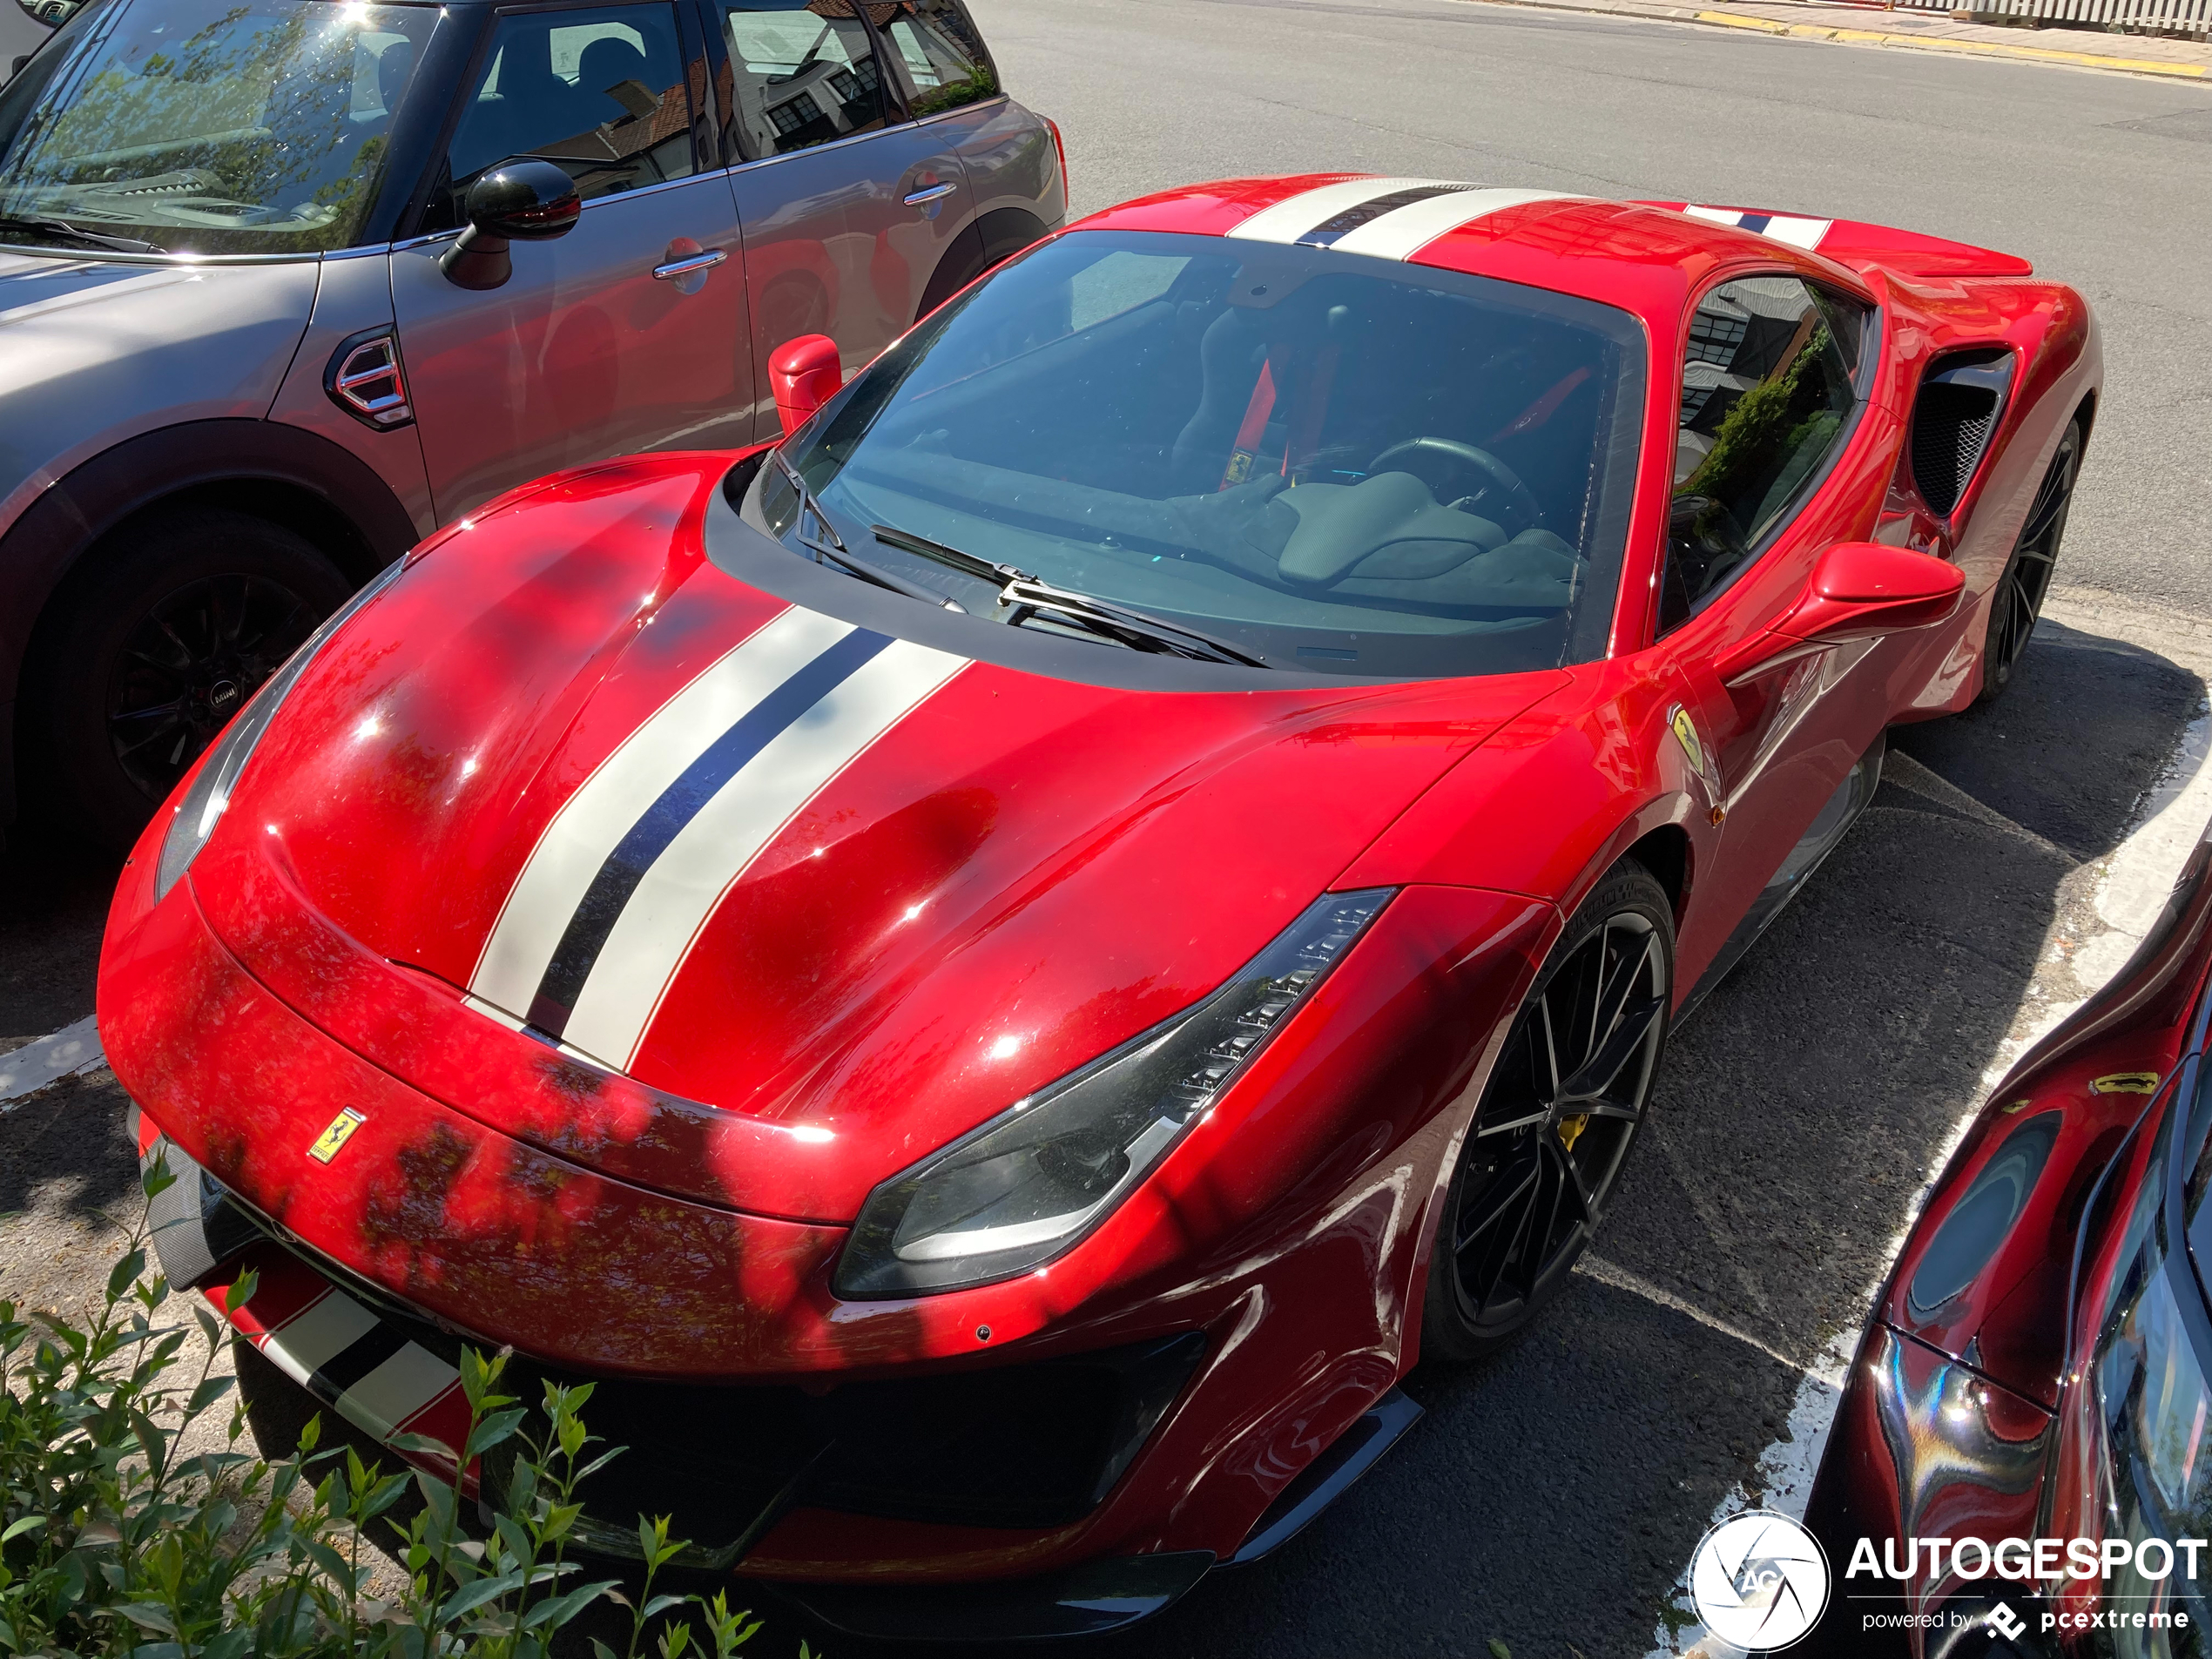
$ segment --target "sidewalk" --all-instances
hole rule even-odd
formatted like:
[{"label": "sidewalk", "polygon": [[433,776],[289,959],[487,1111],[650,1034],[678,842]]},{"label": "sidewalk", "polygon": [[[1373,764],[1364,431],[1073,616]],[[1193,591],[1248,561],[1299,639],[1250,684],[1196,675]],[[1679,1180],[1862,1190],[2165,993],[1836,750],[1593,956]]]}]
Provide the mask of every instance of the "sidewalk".
[{"label": "sidewalk", "polygon": [[1725,7],[1663,3],[1663,0],[1467,0],[1471,3],[1509,3],[1703,24],[1865,46],[1950,52],[2171,78],[2212,82],[2212,43],[2159,37],[2109,34],[2089,30],[2017,27],[1956,21],[1946,12],[1817,3],[1817,0],[1725,0]]}]

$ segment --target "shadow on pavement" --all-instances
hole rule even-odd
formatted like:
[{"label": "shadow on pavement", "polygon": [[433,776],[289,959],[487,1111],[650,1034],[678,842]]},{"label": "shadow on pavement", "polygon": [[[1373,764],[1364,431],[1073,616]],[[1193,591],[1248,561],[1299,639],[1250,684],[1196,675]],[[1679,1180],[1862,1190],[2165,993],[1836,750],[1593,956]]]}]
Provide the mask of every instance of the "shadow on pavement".
[{"label": "shadow on pavement", "polygon": [[111,853],[78,845],[52,833],[18,825],[7,829],[4,846],[0,846],[0,1051],[59,1029],[91,1012],[101,934],[120,861]]}]

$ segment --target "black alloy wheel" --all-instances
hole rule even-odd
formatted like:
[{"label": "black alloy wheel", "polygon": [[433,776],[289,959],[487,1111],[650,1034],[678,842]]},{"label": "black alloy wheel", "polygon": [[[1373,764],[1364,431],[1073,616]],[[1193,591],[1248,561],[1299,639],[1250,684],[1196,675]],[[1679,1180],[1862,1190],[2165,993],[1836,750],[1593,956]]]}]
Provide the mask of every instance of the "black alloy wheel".
[{"label": "black alloy wheel", "polygon": [[287,527],[231,509],[185,506],[149,510],[84,556],[42,620],[24,677],[32,765],[42,776],[24,794],[24,803],[117,850],[125,850],[184,774],[258,688],[348,595],[354,586],[314,544]]},{"label": "black alloy wheel", "polygon": [[2029,642],[2047,592],[2066,523],[2081,452],[2082,433],[2078,421],[2069,424],[2046,472],[1993,598],[1985,643],[1983,685],[1978,701],[1992,701],[2004,690]]},{"label": "black alloy wheel", "polygon": [[1518,1334],[1557,1293],[1602,1224],[1630,1147],[1642,1124],[1664,1049],[1672,1001],[1674,946],[1671,907],[1664,889],[1642,866],[1626,860],[1614,868],[1577,911],[1514,1022],[1467,1132],[1435,1238],[1424,1325],[1424,1352],[1453,1361],[1483,1358]]},{"label": "black alloy wheel", "polygon": [[322,613],[279,579],[233,571],[192,581],[165,596],[145,613],[113,660],[105,701],[108,744],[120,770],[151,802],[160,802],[262,682],[312,633]]}]

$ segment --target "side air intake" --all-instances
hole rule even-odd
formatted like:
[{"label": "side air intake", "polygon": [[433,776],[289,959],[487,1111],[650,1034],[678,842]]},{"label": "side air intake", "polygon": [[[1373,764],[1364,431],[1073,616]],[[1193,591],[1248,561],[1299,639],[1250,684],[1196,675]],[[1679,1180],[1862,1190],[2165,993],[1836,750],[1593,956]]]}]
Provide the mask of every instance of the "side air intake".
[{"label": "side air intake", "polygon": [[1925,374],[1915,406],[1909,444],[1914,482],[1927,506],[1939,516],[1949,517],[1970,483],[1996,428],[2013,370],[2013,354],[1999,348],[1955,354],[1939,360]]}]

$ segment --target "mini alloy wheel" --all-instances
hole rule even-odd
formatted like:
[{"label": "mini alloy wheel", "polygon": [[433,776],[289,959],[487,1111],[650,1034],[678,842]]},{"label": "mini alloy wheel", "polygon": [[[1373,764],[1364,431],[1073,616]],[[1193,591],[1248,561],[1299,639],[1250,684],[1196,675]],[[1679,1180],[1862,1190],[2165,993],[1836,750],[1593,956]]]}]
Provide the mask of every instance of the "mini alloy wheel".
[{"label": "mini alloy wheel", "polygon": [[146,611],[114,658],[106,696],[106,732],[117,765],[152,802],[165,799],[192,762],[265,680],[303,642],[321,617],[320,610],[281,582],[266,577],[233,573],[200,578],[168,593]]},{"label": "mini alloy wheel", "polygon": [[184,506],[132,520],[85,556],[50,607],[53,617],[37,634],[24,674],[28,733],[45,779],[35,796],[53,817],[114,849],[126,849],[164,799],[254,691],[357,586],[300,533],[270,520],[225,508]]}]

